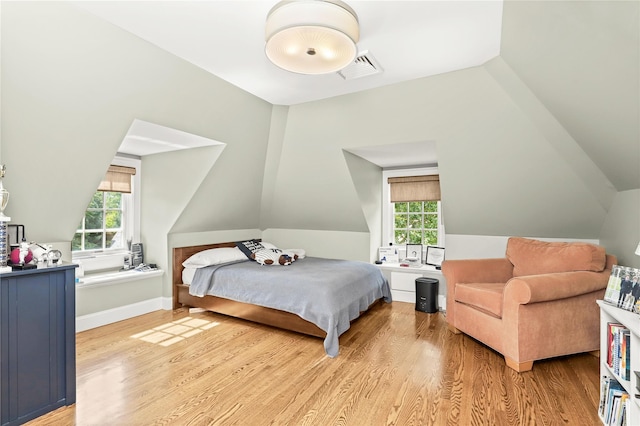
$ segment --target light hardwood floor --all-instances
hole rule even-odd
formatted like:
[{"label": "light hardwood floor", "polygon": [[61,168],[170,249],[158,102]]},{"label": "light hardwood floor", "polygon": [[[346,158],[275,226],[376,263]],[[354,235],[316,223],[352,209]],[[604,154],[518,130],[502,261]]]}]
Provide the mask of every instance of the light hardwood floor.
[{"label": "light hardwood floor", "polygon": [[59,409],[32,421],[29,425],[408,425],[599,425],[597,414],[599,378],[597,358],[584,354],[534,363],[533,371],[519,374],[508,368],[499,354],[464,335],[454,335],[447,330],[444,314],[417,313],[411,303],[380,304],[361,318],[340,339],[340,355],[332,359],[325,356],[322,340],[209,313],[190,313],[186,310],[160,311],[77,334],[77,404]]}]

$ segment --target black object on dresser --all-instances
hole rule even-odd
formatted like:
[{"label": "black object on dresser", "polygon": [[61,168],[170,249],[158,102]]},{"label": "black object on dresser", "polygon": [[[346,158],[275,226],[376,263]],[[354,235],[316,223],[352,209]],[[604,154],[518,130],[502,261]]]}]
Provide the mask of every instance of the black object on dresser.
[{"label": "black object on dresser", "polygon": [[76,396],[75,331],[75,269],[77,265],[65,264],[56,267],[18,271],[0,274],[0,425],[18,425],[63,406],[75,403]]}]

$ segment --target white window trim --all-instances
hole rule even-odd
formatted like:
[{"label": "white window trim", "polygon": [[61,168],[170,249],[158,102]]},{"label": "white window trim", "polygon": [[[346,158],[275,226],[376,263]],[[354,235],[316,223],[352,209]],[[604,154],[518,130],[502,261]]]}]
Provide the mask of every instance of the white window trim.
[{"label": "white window trim", "polygon": [[[124,231],[125,235],[125,241],[131,239],[132,243],[140,242],[140,196],[142,165],[141,159],[137,158],[133,158],[116,155],[110,164],[116,165],[132,167],[136,169],[136,174],[132,176],[132,196],[133,209],[127,208],[127,223],[133,224],[133,226],[127,226]],[[72,259],[74,263],[81,264],[85,271],[110,270],[112,271],[122,266],[124,262],[124,257],[128,250],[113,250],[108,252],[100,251],[91,253],[87,251],[81,252],[72,252]]]},{"label": "white window trim", "polygon": [[125,241],[130,239],[134,243],[140,242],[140,214],[141,200],[140,191],[141,185],[142,163],[139,158],[134,158],[124,157],[116,155],[112,163],[113,165],[128,166],[136,169],[136,174],[132,176],[132,188],[133,198],[132,196],[133,209],[128,208],[128,223],[132,223],[134,227],[128,227],[125,232],[126,237]]},{"label": "white window trim", "polygon": [[[387,246],[395,241],[393,233],[392,221],[393,215],[393,211],[390,200],[390,186],[388,183],[388,178],[393,177],[400,177],[439,174],[437,167],[426,167],[422,168],[396,169],[382,170],[382,186],[383,190],[382,197],[382,236],[383,240],[381,246]],[[444,231],[444,226],[440,202],[438,212],[439,218],[438,231],[439,241],[438,245],[444,247],[445,236]],[[400,250],[405,247],[399,247]]]}]

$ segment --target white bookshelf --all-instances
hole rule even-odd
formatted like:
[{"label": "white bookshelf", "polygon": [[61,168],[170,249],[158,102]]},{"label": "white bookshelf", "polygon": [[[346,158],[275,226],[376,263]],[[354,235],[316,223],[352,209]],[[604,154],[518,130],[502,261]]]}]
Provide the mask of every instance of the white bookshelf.
[{"label": "white bookshelf", "polygon": [[[629,425],[640,425],[640,395],[638,379],[634,372],[640,372],[640,315],[618,308],[599,300],[597,302],[600,307],[600,367],[601,379],[606,376],[615,378],[623,387],[629,395],[630,403],[630,412],[626,424]],[[607,363],[607,355],[609,350],[608,337],[608,323],[620,323],[630,330],[631,372],[630,380],[625,380],[613,371]],[[604,423],[602,416],[601,419]]]}]

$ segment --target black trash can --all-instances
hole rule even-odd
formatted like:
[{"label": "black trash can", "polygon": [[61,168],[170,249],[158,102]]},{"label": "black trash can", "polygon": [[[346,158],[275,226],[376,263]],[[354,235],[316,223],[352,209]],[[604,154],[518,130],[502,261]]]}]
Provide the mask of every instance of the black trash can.
[{"label": "black trash can", "polygon": [[420,277],[415,280],[416,292],[416,301],[415,310],[428,313],[436,313],[438,310],[437,302],[438,294],[439,280],[434,278]]}]

